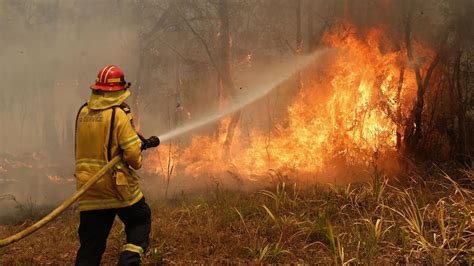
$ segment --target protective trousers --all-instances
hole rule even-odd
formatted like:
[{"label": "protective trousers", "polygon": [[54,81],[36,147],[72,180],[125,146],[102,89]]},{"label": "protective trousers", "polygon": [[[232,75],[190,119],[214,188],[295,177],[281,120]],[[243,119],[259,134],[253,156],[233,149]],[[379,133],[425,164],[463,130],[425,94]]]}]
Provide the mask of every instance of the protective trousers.
[{"label": "protective trousers", "polygon": [[87,211],[80,212],[80,217],[79,236],[81,245],[76,258],[76,265],[99,265],[106,246],[106,241],[114,221],[117,214],[125,226],[126,238],[126,244],[123,246],[118,265],[140,265],[141,259],[149,244],[149,236],[151,229],[151,211],[144,198],[138,202],[132,206],[115,209],[111,209]]}]

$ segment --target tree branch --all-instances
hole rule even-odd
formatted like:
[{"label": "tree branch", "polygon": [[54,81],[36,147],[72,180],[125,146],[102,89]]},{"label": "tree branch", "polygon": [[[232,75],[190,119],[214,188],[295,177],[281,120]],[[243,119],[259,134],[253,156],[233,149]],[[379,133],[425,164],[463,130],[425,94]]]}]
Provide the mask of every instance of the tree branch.
[{"label": "tree branch", "polygon": [[163,43],[164,44],[177,55],[185,62],[189,64],[197,62],[198,63],[208,64],[209,63],[193,59],[190,59],[186,57],[177,49],[171,45],[167,42],[162,39],[159,39],[158,41]]},{"label": "tree branch", "polygon": [[405,38],[407,52],[408,60],[409,58],[409,63],[413,64],[413,68],[415,72],[417,84],[418,88],[423,88],[423,83],[422,79],[421,72],[417,63],[414,62],[414,58],[412,45],[411,38],[412,31],[411,27],[412,19],[412,13],[411,10],[406,19]]},{"label": "tree branch", "polygon": [[423,83],[424,91],[425,91],[429,88],[429,84],[432,74],[434,70],[438,64],[440,60],[440,53],[438,53],[435,58],[430,65],[426,73]]},{"label": "tree branch", "polygon": [[215,69],[220,77],[222,77],[222,74],[217,64],[217,63],[211,53],[209,47],[207,43],[204,39],[192,26],[186,18],[181,12],[178,12],[178,14],[182,19],[191,31],[198,39],[204,47],[207,54],[211,63],[211,64]]}]

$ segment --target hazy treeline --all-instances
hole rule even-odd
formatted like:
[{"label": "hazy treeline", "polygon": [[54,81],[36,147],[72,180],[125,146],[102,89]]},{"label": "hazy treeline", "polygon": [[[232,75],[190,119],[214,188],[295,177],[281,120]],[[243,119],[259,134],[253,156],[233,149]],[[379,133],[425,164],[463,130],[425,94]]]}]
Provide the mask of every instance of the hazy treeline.
[{"label": "hazy treeline", "polygon": [[[142,130],[150,134],[156,134],[196,116],[210,108],[218,108],[231,100],[239,85],[234,82],[233,76],[253,65],[263,65],[289,54],[309,53],[322,43],[324,33],[344,21],[361,29],[356,34],[363,34],[365,28],[382,27],[393,45],[389,49],[400,49],[406,52],[406,58],[400,60],[401,72],[415,71],[417,78],[417,98],[411,116],[399,119],[401,144],[399,150],[416,155],[432,155],[441,160],[454,158],[464,163],[469,162],[473,144],[469,136],[473,135],[473,62],[474,28],[472,14],[473,0],[431,1],[347,0],[203,0],[199,1],[181,0],[101,0],[41,0],[0,0],[0,57],[2,64],[0,71],[2,85],[0,101],[0,149],[15,152],[42,150],[72,152],[75,112],[89,94],[88,86],[92,83],[98,70],[107,64],[116,64],[124,69],[127,79],[132,82],[133,95],[131,102]],[[427,44],[434,52],[434,56],[419,55],[413,47],[414,43]],[[233,129],[242,119],[241,113],[232,116],[227,138],[231,141]],[[351,28],[347,28],[347,34],[352,34]]]}]

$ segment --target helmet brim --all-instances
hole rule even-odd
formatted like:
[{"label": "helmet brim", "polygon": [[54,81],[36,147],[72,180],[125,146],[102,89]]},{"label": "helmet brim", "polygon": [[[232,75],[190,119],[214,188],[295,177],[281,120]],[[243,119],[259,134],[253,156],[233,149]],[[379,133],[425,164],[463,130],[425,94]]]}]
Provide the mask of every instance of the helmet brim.
[{"label": "helmet brim", "polygon": [[126,89],[130,87],[130,85],[128,84],[116,86],[100,85],[92,84],[90,87],[90,89],[94,90],[107,91],[118,91]]}]

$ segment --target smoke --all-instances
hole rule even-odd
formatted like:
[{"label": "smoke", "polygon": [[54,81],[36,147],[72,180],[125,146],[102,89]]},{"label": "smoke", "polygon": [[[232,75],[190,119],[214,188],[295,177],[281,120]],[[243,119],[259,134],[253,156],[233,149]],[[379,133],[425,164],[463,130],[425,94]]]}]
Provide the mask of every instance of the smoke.
[{"label": "smoke", "polygon": [[[240,97],[229,103],[231,107],[219,109],[216,74],[210,59],[218,57],[219,26],[217,22],[213,1],[151,1],[91,0],[71,1],[49,0],[36,1],[32,0],[0,1],[0,59],[2,63],[0,67],[0,194],[12,194],[20,203],[35,202],[39,205],[55,204],[74,190],[74,181],[70,181],[74,168],[74,122],[77,110],[89,97],[89,87],[101,67],[114,63],[125,71],[126,79],[132,82],[132,94],[138,105],[134,111],[139,117],[139,125],[145,135],[165,133],[177,128],[178,133],[187,132],[197,124],[202,125],[220,118],[222,113],[208,113],[212,110],[224,109],[229,113],[266,94],[295,70],[292,64],[285,64],[285,59],[296,52],[295,39],[303,39],[302,53],[320,45],[323,33],[342,20],[350,20],[355,27],[366,28],[382,23],[393,45],[382,49],[404,49],[404,20],[409,12],[413,13],[413,39],[436,48],[443,31],[461,32],[456,36],[465,36],[464,46],[472,45],[473,36],[472,17],[469,12],[474,4],[469,0],[443,1],[303,1],[302,27],[299,38],[295,25],[295,1],[280,0],[258,1],[231,1],[232,66]],[[264,116],[258,101],[246,107],[248,117],[254,120],[253,125],[272,124]],[[200,40],[182,21],[181,16],[186,16],[200,37],[205,40],[210,52],[210,57]],[[271,106],[282,113],[286,110],[284,103],[295,93],[285,91],[278,106]],[[13,210],[17,203],[9,199],[0,201],[3,214]],[[48,180],[48,175],[60,176],[62,181],[57,184]],[[175,134],[161,135],[164,140],[171,139]],[[182,183],[175,183],[177,192]],[[280,61],[281,68],[272,65]],[[188,181],[192,185],[200,180]],[[352,29],[345,29],[349,35]],[[6,203],[10,208],[3,208]]]},{"label": "smoke", "polygon": [[92,1],[23,1],[1,1],[0,6],[2,13],[2,42],[0,52],[0,58],[3,63],[0,72],[2,84],[1,124],[8,126],[0,131],[0,149],[17,153],[39,151],[51,151],[59,148],[70,152],[72,145],[75,113],[80,105],[87,99],[89,92],[88,88],[100,68],[109,64],[117,64],[129,73],[134,73],[136,62],[133,55],[136,50],[134,42],[137,32],[133,24],[124,25],[115,12],[111,12],[104,1],[95,3],[93,8],[89,5]]},{"label": "smoke", "polygon": [[331,50],[325,49],[321,49],[309,55],[293,58],[287,61],[259,71],[253,71],[239,78],[236,78],[241,85],[240,90],[245,89],[240,95],[234,97],[233,102],[228,105],[225,109],[211,112],[196,120],[160,135],[160,140],[164,143],[182,135],[190,133],[202,127],[213,123],[237,111],[242,109],[269,94],[274,89],[283,82],[304,69]]},{"label": "smoke", "polygon": [[[0,78],[1,82],[0,113],[0,194],[12,194],[21,205],[41,206],[54,204],[74,192],[75,182],[52,183],[47,175],[56,175],[65,180],[72,178],[74,167],[74,123],[77,110],[87,99],[90,93],[89,85],[93,83],[98,70],[107,64],[115,64],[123,68],[129,79],[134,77],[136,72],[136,40],[138,33],[136,24],[132,23],[130,11],[118,9],[114,1],[0,1],[0,33],[2,37],[0,44]],[[7,215],[17,208],[17,202],[7,199],[0,202],[3,214]],[[130,19],[124,21],[124,16]]]}]

